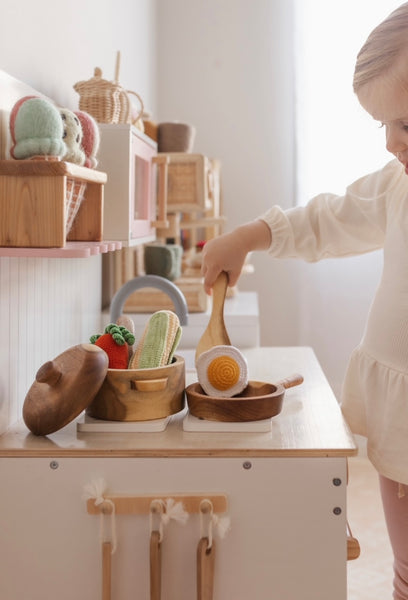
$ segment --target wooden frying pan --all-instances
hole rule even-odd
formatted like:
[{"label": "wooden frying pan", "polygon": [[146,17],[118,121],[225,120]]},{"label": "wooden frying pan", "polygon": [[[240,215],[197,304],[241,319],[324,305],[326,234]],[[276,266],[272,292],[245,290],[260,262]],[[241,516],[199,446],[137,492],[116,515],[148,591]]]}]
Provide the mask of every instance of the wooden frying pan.
[{"label": "wooden frying pan", "polygon": [[199,383],[193,383],[186,388],[186,395],[190,414],[196,417],[212,421],[239,422],[260,420],[273,417],[281,412],[285,390],[303,382],[303,376],[295,374],[275,384],[256,381],[249,381],[248,385],[243,392],[231,398],[212,397],[205,394]]}]

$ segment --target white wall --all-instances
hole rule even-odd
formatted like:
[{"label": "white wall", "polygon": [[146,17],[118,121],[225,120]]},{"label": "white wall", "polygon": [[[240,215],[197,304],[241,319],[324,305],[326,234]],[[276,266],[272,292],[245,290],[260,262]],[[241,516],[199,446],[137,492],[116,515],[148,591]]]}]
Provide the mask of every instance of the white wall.
[{"label": "white wall", "polygon": [[135,91],[141,95],[148,109],[154,110],[156,93],[155,16],[156,0],[71,0],[68,4],[50,0],[38,0],[34,2],[27,0],[1,0],[1,15],[2,25],[0,39],[1,68],[5,71],[52,98],[59,104],[68,108],[78,108],[79,95],[71,88],[77,81],[91,79],[96,65],[102,69],[104,78],[110,80],[114,78],[116,51],[121,51],[120,83],[126,88]]},{"label": "white wall", "polygon": [[[230,228],[261,213],[273,202],[289,207],[294,199],[295,181],[294,108],[293,89],[293,0],[97,0],[72,0],[68,6],[52,0],[27,1],[3,0],[0,51],[3,69],[66,106],[76,108],[79,97],[72,88],[75,82],[92,77],[95,65],[101,67],[106,78],[113,79],[116,50],[122,53],[121,84],[139,93],[157,120],[180,120],[193,123],[197,128],[195,150],[221,159],[225,210]],[[265,254],[253,255],[256,273],[242,278],[240,289],[256,289],[260,296],[262,341],[266,345],[313,345],[334,389],[338,391],[349,352],[361,335],[366,311],[378,278],[381,262],[377,255],[310,265],[292,261],[271,261]]]},{"label": "white wall", "polygon": [[[27,1],[1,0],[2,28],[0,38],[1,69],[53,99],[62,106],[74,109],[78,107],[79,95],[72,89],[75,82],[93,77],[95,66],[102,68],[105,79],[113,79],[117,49],[121,51],[121,65],[120,82],[125,88],[139,92],[148,108],[155,111],[156,85],[156,73],[155,0],[71,0],[70,4],[49,0]],[[21,416],[23,400],[39,366],[72,345],[85,341],[98,330],[100,319],[101,256],[86,259],[64,259],[2,258],[0,262],[0,322],[3,331],[0,366],[0,433]]]},{"label": "white wall", "polygon": [[[159,80],[158,115],[160,120],[179,120],[195,124],[197,131],[195,150],[221,159],[224,200],[224,212],[228,219],[227,230],[242,222],[256,217],[274,203],[287,207],[293,205],[296,185],[296,157],[295,132],[293,45],[294,31],[293,0],[183,0],[163,1],[158,2]],[[256,269],[255,275],[241,277],[240,288],[258,290],[261,313],[261,342],[265,345],[312,345],[335,392],[339,393],[349,354],[361,337],[367,311],[381,271],[381,256],[377,254],[351,259],[325,261],[312,265],[290,260],[272,260],[264,254],[255,254],[252,259]],[[332,143],[328,131],[327,148]]]}]

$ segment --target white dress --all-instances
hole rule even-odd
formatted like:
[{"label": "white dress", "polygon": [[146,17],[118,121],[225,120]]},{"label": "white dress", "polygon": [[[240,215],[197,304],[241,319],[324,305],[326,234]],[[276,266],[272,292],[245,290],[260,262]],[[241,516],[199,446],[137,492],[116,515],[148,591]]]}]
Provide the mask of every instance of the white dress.
[{"label": "white dress", "polygon": [[384,248],[384,265],[381,281],[369,313],[365,331],[361,342],[351,355],[343,387],[341,403],[343,413],[352,431],[367,437],[368,456],[380,474],[404,484],[408,484],[408,177],[398,160],[393,160],[381,170],[360,179],[347,188],[345,195],[322,194],[312,199],[307,206],[284,211],[276,205],[261,217],[271,228],[272,240],[269,252],[272,256],[282,258],[302,258],[311,262],[330,257],[344,257]]}]

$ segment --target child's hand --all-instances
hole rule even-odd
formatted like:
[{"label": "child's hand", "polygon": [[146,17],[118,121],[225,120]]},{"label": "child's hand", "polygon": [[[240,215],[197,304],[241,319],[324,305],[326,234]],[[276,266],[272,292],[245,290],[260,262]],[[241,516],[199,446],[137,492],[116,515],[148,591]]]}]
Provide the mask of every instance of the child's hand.
[{"label": "child's hand", "polygon": [[241,246],[239,238],[236,234],[236,232],[232,232],[211,240],[204,245],[202,253],[202,273],[204,277],[204,288],[207,294],[210,294],[214,283],[221,271],[227,272],[230,287],[235,285],[240,275],[247,253],[245,249]]},{"label": "child's hand", "polygon": [[247,255],[250,251],[257,250],[265,250],[271,245],[271,233],[267,224],[261,220],[257,220],[239,227],[230,233],[225,234],[209,241],[204,245],[202,253],[202,274],[204,277],[204,288],[207,294],[210,294],[214,283],[221,271],[227,272],[229,279],[229,287],[235,286],[240,275]]}]

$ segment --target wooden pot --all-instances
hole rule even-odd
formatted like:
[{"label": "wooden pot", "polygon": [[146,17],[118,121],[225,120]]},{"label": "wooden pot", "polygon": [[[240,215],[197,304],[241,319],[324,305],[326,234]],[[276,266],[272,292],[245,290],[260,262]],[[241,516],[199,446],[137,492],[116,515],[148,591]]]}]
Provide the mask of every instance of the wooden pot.
[{"label": "wooden pot", "polygon": [[172,364],[162,367],[147,369],[108,369],[104,382],[91,403],[87,407],[86,411],[91,417],[104,420],[121,421],[141,421],[159,419],[175,414],[184,408],[185,368],[184,358],[176,355]]}]

